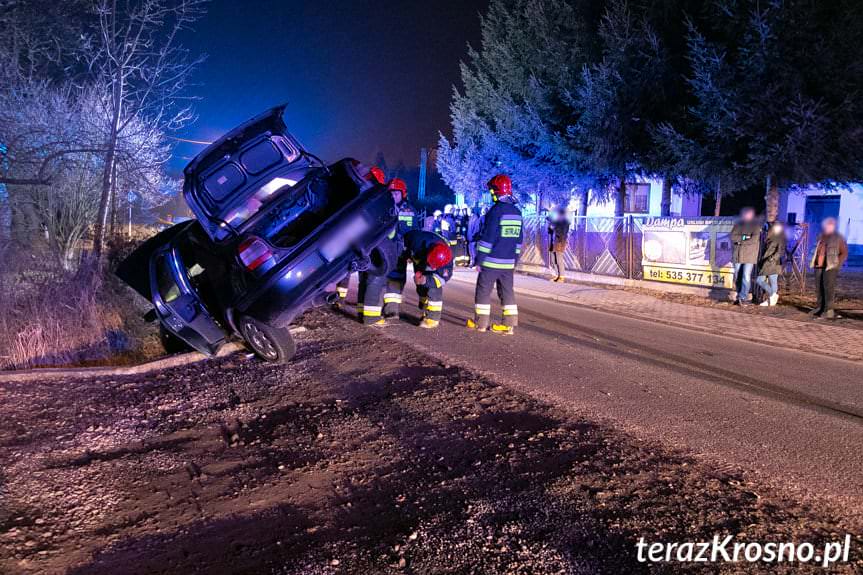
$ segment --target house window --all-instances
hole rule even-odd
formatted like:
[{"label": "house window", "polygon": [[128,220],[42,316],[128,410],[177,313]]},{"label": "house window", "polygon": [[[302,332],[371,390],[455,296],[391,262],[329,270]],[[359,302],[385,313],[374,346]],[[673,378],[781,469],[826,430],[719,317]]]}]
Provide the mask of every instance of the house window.
[{"label": "house window", "polygon": [[650,183],[626,183],[626,194],[624,210],[627,213],[649,213]]}]

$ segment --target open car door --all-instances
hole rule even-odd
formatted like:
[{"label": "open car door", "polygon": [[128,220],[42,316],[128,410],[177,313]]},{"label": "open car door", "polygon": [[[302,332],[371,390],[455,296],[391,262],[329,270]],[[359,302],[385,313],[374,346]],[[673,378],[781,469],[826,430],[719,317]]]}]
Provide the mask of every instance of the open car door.
[{"label": "open car door", "polygon": [[154,253],[149,263],[152,301],[159,319],[165,328],[193,348],[207,355],[213,355],[227,338],[226,331],[220,327],[204,305],[190,280],[190,276],[204,271],[197,269],[197,263],[190,269],[185,266],[179,250],[171,242]]}]

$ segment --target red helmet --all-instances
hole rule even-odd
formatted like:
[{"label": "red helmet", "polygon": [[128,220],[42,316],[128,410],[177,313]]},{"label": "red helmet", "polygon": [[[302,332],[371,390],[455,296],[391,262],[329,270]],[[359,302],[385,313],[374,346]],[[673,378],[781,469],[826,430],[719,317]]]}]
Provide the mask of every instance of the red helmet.
[{"label": "red helmet", "polygon": [[510,177],[504,174],[499,174],[490,179],[486,186],[497,196],[507,196],[512,195],[512,183]]},{"label": "red helmet", "polygon": [[436,270],[450,263],[453,257],[451,249],[446,244],[440,243],[436,243],[429,251],[426,258],[427,269]]},{"label": "red helmet", "polygon": [[376,166],[372,166],[369,171],[365,176],[367,180],[374,181],[379,184],[384,184],[386,180],[385,172],[380,168]]},{"label": "red helmet", "polygon": [[403,201],[407,199],[407,187],[406,183],[403,179],[397,178],[393,178],[389,184],[389,190],[396,190],[401,192],[402,199]]}]

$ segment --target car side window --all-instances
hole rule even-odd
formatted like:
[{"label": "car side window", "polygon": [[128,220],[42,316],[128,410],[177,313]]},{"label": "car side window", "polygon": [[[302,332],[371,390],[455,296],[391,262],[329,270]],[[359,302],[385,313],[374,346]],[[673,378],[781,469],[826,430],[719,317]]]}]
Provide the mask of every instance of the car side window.
[{"label": "car side window", "polygon": [[170,268],[170,263],[165,255],[159,257],[156,263],[156,278],[158,291],[161,298],[165,303],[170,303],[176,300],[180,295],[180,289],[174,278]]}]

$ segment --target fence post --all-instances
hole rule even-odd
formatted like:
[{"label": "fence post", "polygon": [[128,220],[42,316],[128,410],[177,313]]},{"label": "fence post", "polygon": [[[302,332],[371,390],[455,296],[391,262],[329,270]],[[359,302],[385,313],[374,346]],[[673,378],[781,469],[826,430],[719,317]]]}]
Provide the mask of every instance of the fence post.
[{"label": "fence post", "polygon": [[634,265],[633,256],[633,236],[634,220],[632,215],[630,215],[627,224],[627,263],[628,271],[627,269],[628,279],[633,279],[633,269]]}]

